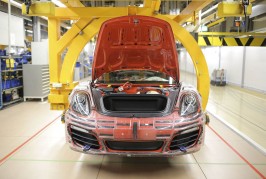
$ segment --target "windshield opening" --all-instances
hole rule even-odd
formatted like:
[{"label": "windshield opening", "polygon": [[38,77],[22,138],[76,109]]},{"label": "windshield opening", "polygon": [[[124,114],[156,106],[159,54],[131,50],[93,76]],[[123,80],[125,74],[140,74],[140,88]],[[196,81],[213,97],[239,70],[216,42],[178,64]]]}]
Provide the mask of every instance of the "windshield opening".
[{"label": "windshield opening", "polygon": [[146,83],[151,83],[170,84],[175,84],[176,82],[173,78],[166,74],[161,72],[156,71],[138,70],[121,70],[117,71],[112,71],[114,72],[105,73],[95,80],[96,83],[126,83],[124,82],[139,83],[143,84]]}]

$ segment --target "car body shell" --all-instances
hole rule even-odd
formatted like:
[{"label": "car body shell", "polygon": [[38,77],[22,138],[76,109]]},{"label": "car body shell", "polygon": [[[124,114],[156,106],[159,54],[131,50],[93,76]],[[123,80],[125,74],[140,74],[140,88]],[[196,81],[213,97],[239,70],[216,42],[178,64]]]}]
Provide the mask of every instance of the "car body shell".
[{"label": "car body shell", "polygon": [[[170,26],[167,22],[154,18],[142,16],[127,16],[109,20],[102,25],[99,33],[92,70],[92,81],[81,83],[73,90],[69,98],[70,102],[70,107],[65,114],[66,126],[66,139],[72,149],[76,151],[91,154],[107,154],[131,156],[172,156],[186,154],[195,152],[199,150],[204,142],[205,128],[205,116],[201,108],[201,98],[197,90],[193,87],[179,82],[179,70],[176,49],[172,31]],[[105,74],[117,70],[151,70],[160,72],[168,75],[174,79],[177,83],[171,84],[150,83],[144,84],[132,84],[131,89],[124,90],[122,96],[137,94],[133,89],[147,89],[156,88],[157,91],[167,91],[158,95],[167,97],[168,112],[154,113],[146,113],[142,115],[141,112],[129,116],[125,113],[110,115],[111,111],[99,109],[104,107],[103,97],[111,94],[98,90],[101,88],[106,88],[111,86],[119,97],[119,87],[124,84],[108,84],[94,83],[98,78]],[[74,97],[78,92],[88,96],[90,110],[90,114],[85,116],[81,115],[73,110],[71,106]],[[180,105],[184,96],[190,94],[195,95],[198,106],[198,110],[192,114],[183,116],[180,112]]]}]

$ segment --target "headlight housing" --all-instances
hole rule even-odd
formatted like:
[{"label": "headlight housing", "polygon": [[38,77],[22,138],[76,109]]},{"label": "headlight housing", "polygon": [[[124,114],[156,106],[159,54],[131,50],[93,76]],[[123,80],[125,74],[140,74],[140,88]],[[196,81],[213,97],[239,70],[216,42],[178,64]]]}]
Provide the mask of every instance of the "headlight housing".
[{"label": "headlight housing", "polygon": [[78,114],[84,116],[88,116],[90,114],[91,110],[91,108],[88,94],[85,92],[77,92],[73,95],[70,106],[72,110],[73,111]]},{"label": "headlight housing", "polygon": [[197,112],[198,112],[199,108],[199,103],[197,98],[195,94],[191,93],[186,93],[188,94],[184,94],[181,99],[180,108],[180,116],[185,116],[193,114]]}]

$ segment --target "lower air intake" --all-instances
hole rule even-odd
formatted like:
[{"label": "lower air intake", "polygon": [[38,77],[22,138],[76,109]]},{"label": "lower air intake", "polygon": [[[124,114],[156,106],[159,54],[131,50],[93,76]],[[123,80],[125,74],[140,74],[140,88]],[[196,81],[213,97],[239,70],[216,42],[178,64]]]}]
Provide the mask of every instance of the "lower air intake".
[{"label": "lower air intake", "polygon": [[183,134],[177,135],[172,139],[170,146],[170,150],[178,150],[183,147],[188,148],[192,146],[197,141],[199,134],[199,130],[194,131]]},{"label": "lower air intake", "polygon": [[163,145],[164,142],[163,141],[159,141],[141,142],[132,142],[114,141],[106,141],[106,144],[108,148],[113,150],[130,151],[149,151],[156,150],[160,149]]},{"label": "lower air intake", "polygon": [[73,140],[75,144],[78,144],[84,146],[90,146],[90,148],[94,149],[98,149],[100,148],[99,143],[97,139],[93,134],[87,133],[81,131],[76,129],[70,128],[72,140]]}]

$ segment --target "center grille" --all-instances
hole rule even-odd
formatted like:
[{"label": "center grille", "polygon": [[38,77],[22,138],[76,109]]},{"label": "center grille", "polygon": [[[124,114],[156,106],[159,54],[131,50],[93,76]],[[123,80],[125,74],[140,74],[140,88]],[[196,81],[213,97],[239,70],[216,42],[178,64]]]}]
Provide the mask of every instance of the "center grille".
[{"label": "center grille", "polygon": [[[86,145],[90,146],[90,148],[94,149],[98,149],[100,148],[99,143],[96,137],[92,134],[88,133],[78,130],[79,128],[75,127],[75,129],[72,127],[70,127],[71,135],[72,139],[76,145],[77,144],[84,146]],[[85,129],[82,130],[86,131]]]},{"label": "center grille", "polygon": [[157,150],[161,148],[164,143],[163,141],[158,141],[140,142],[133,142],[115,141],[106,141],[106,143],[107,147],[113,150],[131,151],[148,151]]},{"label": "center grille", "polygon": [[170,150],[179,150],[181,146],[182,147],[188,148],[189,147],[195,143],[199,135],[199,130],[197,130],[183,134],[177,135],[172,139],[170,146]]}]

